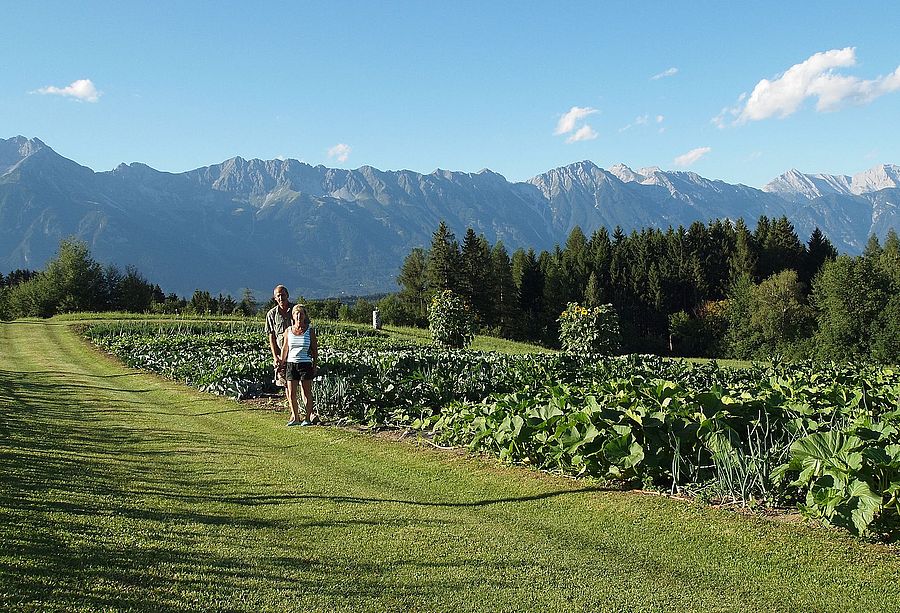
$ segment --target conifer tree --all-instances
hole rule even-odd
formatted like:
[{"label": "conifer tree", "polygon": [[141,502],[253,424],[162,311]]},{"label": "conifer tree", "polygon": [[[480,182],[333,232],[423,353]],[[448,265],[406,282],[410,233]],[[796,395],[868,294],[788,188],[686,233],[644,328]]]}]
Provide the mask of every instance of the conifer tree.
[{"label": "conifer tree", "polygon": [[583,292],[589,276],[589,260],[590,256],[587,239],[580,227],[577,225],[571,230],[561,257],[561,270],[565,301],[580,302],[583,298]]},{"label": "conifer tree", "polygon": [[533,249],[529,249],[527,253],[523,251],[523,257],[519,258],[521,263],[520,278],[518,287],[519,303],[519,308],[523,316],[522,322],[523,328],[519,333],[525,338],[539,339],[544,289],[544,277]]},{"label": "conifer tree", "polygon": [[710,240],[709,233],[705,225],[699,221],[694,221],[689,227],[685,234],[685,245],[689,252],[693,255],[699,256],[701,260],[704,260],[710,247]]},{"label": "conifer tree", "polygon": [[766,247],[771,229],[771,222],[767,216],[763,215],[757,220],[757,224],[753,234],[753,242],[758,247],[756,266],[756,280],[764,279],[771,275],[774,269],[774,264],[771,260],[770,255]]},{"label": "conifer tree", "polygon": [[558,317],[566,307],[567,302],[566,281],[563,268],[563,254],[558,244],[552,253],[542,252],[538,259],[540,270],[543,277],[543,294],[539,311],[539,325],[541,336],[545,342],[554,343],[558,341]]},{"label": "conifer tree", "polygon": [[134,266],[128,265],[124,275],[119,280],[114,290],[115,306],[123,311],[138,313],[149,311],[154,295],[154,288]]},{"label": "conifer tree", "polygon": [[597,276],[597,282],[601,292],[605,294],[609,292],[610,278],[610,266],[612,254],[612,246],[608,232],[605,227],[601,227],[592,234],[588,245],[589,257],[589,263],[588,268]]},{"label": "conifer tree", "polygon": [[[253,292],[248,288],[244,288],[242,291],[242,298],[236,310],[245,317],[249,317],[255,315],[258,309],[258,304],[254,297]],[[163,301],[155,301],[159,303]]]},{"label": "conifer tree", "polygon": [[729,260],[729,287],[733,285],[741,276],[746,275],[752,280],[758,279],[757,268],[758,252],[753,234],[750,232],[743,219],[739,218],[735,224],[735,244],[734,251]]},{"label": "conifer tree", "polygon": [[584,307],[592,308],[603,304],[603,299],[596,272],[592,271],[589,276],[587,284],[584,291]]},{"label": "conifer tree", "polygon": [[708,297],[715,300],[722,300],[727,293],[730,280],[730,262],[735,249],[735,232],[730,223],[717,219],[708,227],[708,245],[703,254],[704,277],[708,291]]},{"label": "conifer tree", "polygon": [[413,322],[420,324],[427,322],[427,257],[425,251],[420,247],[415,247],[403,262],[397,282],[400,286],[399,296],[401,303]]},{"label": "conifer tree", "polygon": [[802,280],[808,287],[815,275],[826,261],[835,259],[838,255],[837,251],[827,237],[816,227],[809,238],[803,264],[800,271]]},{"label": "conifer tree", "polygon": [[882,248],[877,235],[873,233],[869,238],[863,252],[863,257],[870,258],[880,258],[882,252]]},{"label": "conifer tree", "polygon": [[628,255],[624,236],[618,227],[613,239],[609,268],[609,283],[612,302],[617,312],[621,313],[623,318],[627,319],[627,312],[626,301],[628,296],[629,278],[627,265]]},{"label": "conifer tree", "polygon": [[491,250],[492,290],[492,295],[495,307],[494,312],[495,318],[490,325],[499,325],[503,337],[515,337],[520,324],[520,314],[518,306],[518,294],[513,277],[511,262],[503,243],[499,240]]},{"label": "conifer tree", "polygon": [[805,258],[805,247],[800,241],[792,225],[785,215],[773,221],[765,240],[761,243],[765,255],[764,259],[769,268],[764,271],[766,277],[786,269],[798,269]]},{"label": "conifer tree", "polygon": [[428,255],[426,274],[426,284],[429,295],[448,289],[456,293],[460,293],[460,262],[461,258],[458,243],[455,236],[443,220],[433,234],[432,243]]},{"label": "conifer tree", "polygon": [[493,303],[490,295],[491,275],[491,259],[490,246],[483,235],[477,236],[472,228],[468,228],[464,240],[461,253],[461,264],[460,293],[472,306],[480,323],[485,325],[493,319],[492,309]]},{"label": "conifer tree", "polygon": [[511,260],[511,270],[513,278],[517,291],[521,291],[521,289],[524,272],[527,266],[528,255],[524,249],[520,247],[514,251]]}]

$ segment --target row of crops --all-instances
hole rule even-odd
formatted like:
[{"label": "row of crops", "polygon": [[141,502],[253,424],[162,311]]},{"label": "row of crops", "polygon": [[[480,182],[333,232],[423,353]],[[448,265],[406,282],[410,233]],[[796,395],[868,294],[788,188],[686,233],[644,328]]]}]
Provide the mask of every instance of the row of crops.
[{"label": "row of crops", "polygon": [[[315,389],[317,408],[331,422],[415,429],[439,444],[467,447],[508,460],[570,475],[614,479],[628,486],[660,489],[719,502],[770,507],[797,506],[803,513],[860,534],[900,536],[900,369],[880,366],[801,363],[734,369],[636,355],[610,358],[564,354],[511,355],[469,351],[450,351],[399,343],[371,329],[324,324],[318,326],[322,367]],[[259,323],[109,323],[84,328],[87,337],[131,366],[147,369],[208,391],[242,398],[272,390],[270,355]]]}]

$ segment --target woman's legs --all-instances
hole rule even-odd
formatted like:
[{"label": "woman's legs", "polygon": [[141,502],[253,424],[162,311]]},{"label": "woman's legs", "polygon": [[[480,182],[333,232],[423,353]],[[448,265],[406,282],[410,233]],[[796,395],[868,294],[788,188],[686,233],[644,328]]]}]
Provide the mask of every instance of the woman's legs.
[{"label": "woman's legs", "polygon": [[306,420],[312,422],[317,416],[313,409],[312,384],[312,380],[308,379],[302,379],[300,382],[300,390],[302,397],[302,399],[305,409]]},{"label": "woman's legs", "polygon": [[298,386],[298,381],[294,380],[286,380],[286,392],[291,413],[290,420],[292,422],[296,422],[300,421],[298,413],[298,400],[297,396]]}]

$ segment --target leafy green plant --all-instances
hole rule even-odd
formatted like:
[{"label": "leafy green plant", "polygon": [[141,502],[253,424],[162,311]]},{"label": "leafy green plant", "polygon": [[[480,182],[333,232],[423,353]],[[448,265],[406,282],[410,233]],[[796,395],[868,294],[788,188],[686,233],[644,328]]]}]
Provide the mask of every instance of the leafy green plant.
[{"label": "leafy green plant", "polygon": [[801,511],[810,516],[820,518],[828,523],[846,528],[856,534],[867,534],[880,514],[897,516],[900,506],[897,499],[900,492],[900,445],[897,441],[898,427],[893,421],[900,411],[889,413],[887,421],[867,423],[848,432],[840,431],[815,432],[794,443],[790,450],[790,461],[777,469],[778,476],[785,479],[788,474],[797,474],[791,485],[805,492],[805,500],[800,506]]},{"label": "leafy green plant", "polygon": [[433,342],[441,346],[452,348],[463,348],[468,346],[474,338],[476,330],[476,322],[472,308],[462,297],[449,290],[445,290],[433,296],[429,310],[429,327]]},{"label": "leafy green plant", "polygon": [[618,351],[620,344],[620,335],[618,317],[610,304],[601,305],[589,308],[581,306],[576,303],[569,303],[558,319],[560,326],[560,342],[565,351],[595,353],[611,355]]}]

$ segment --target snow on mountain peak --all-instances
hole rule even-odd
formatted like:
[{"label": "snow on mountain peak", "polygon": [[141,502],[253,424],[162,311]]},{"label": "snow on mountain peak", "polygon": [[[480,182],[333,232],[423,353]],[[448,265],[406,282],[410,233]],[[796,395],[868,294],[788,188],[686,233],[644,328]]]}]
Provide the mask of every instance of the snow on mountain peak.
[{"label": "snow on mountain peak", "polygon": [[628,166],[622,163],[618,163],[610,167],[608,172],[616,177],[624,183],[633,182],[642,182],[647,178],[643,175],[635,172]]},{"label": "snow on mountain peak", "polygon": [[877,191],[888,188],[900,187],[900,166],[889,164],[882,164],[865,171],[852,176],[850,188],[853,194],[860,194]]},{"label": "snow on mountain peak", "polygon": [[900,187],[900,167],[889,164],[882,164],[852,176],[823,174],[806,174],[794,169],[781,175],[763,187],[763,191],[777,194],[790,199],[806,199],[811,200],[828,194],[851,195],[860,195],[888,188]]}]

